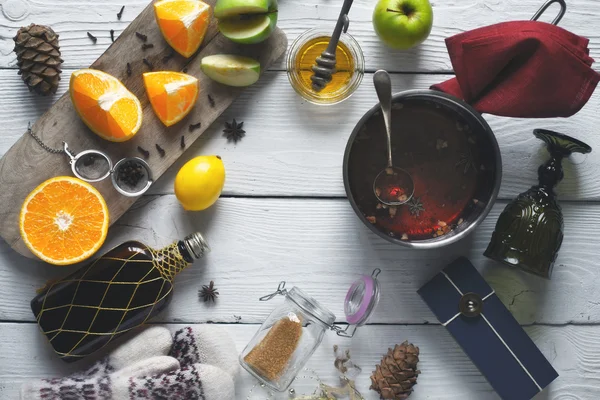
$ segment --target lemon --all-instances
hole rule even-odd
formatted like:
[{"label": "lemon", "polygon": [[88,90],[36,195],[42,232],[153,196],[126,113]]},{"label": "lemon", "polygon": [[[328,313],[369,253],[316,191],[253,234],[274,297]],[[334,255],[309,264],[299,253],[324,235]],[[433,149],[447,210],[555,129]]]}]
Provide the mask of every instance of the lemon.
[{"label": "lemon", "polygon": [[175,179],[174,188],[176,196],[179,201],[185,210],[192,211],[199,211],[204,210],[213,205],[220,196],[225,182],[225,170],[223,162],[219,156],[199,156],[187,162],[179,171]]}]

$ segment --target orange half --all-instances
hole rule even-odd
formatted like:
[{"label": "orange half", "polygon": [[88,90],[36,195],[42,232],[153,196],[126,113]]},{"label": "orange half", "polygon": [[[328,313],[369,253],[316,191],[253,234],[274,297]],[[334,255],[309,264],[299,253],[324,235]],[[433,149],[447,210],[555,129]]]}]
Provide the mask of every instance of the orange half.
[{"label": "orange half", "polygon": [[73,72],[70,82],[70,95],[74,106],[84,123],[96,134],[109,141],[120,142],[130,139],[139,131],[142,123],[142,107],[137,97],[133,94],[116,78],[102,71],[90,69],[84,69]]},{"label": "orange half", "polygon": [[155,15],[157,23],[165,39],[171,47],[184,57],[188,58],[196,52],[200,46],[203,40],[210,22],[211,14],[211,7],[207,4],[199,0],[162,0],[154,3]]},{"label": "orange half", "polygon": [[104,242],[107,234],[109,223],[109,213],[106,203],[101,195],[92,185],[74,177],[61,176],[50,179],[41,184],[29,194],[22,205],[19,222],[21,236],[24,242],[31,252],[44,261],[57,265],[69,265],[85,260],[97,252]]},{"label": "orange half", "polygon": [[197,101],[199,89],[198,81],[195,77],[182,73],[167,71],[161,71],[159,72],[151,72],[143,74],[144,82],[149,100],[156,114],[163,124],[167,126],[171,126],[180,121],[189,113]]}]

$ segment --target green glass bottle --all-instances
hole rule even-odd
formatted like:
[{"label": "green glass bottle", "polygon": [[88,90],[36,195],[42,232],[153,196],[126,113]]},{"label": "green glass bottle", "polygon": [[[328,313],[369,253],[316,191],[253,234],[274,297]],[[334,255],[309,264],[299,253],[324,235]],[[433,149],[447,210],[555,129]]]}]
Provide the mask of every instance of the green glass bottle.
[{"label": "green glass bottle", "polygon": [[101,348],[119,336],[149,320],[167,306],[172,296],[174,277],[196,259],[201,258],[209,249],[201,234],[195,233],[160,250],[155,250],[137,241],[128,241],[107,252],[96,260],[59,281],[49,283],[31,302],[31,307],[40,328],[62,360],[68,362],[77,361]]},{"label": "green glass bottle", "polygon": [[534,135],[545,142],[551,157],[546,163],[539,167],[538,172],[539,183],[520,195],[506,206],[498,220],[489,245],[484,253],[485,256],[508,265],[517,267],[523,270],[550,279],[554,262],[561,246],[563,239],[563,217],[561,208],[557,201],[554,188],[564,177],[562,162],[563,158],[575,153],[589,154],[592,150],[590,146],[574,138],[548,130],[536,129]]}]

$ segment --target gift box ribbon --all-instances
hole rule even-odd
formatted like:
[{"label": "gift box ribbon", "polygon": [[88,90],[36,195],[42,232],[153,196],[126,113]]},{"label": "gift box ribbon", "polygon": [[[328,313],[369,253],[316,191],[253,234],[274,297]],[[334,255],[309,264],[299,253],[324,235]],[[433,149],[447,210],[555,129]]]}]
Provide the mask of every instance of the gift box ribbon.
[{"label": "gift box ribbon", "polygon": [[435,276],[418,291],[441,323],[453,336],[503,400],[529,400],[555,379],[558,375],[524,330],[500,300],[494,291],[467,258],[462,257],[456,260]]},{"label": "gift box ribbon", "polygon": [[[543,389],[534,378],[527,368],[523,364],[519,358],[512,350],[494,327],[486,317],[482,311],[479,315],[487,324],[493,332],[514,358],[531,380],[537,387],[540,392]],[[448,280],[461,296],[466,296],[455,283],[448,275],[448,274],[442,271],[443,276]],[[461,315],[463,315],[463,311],[460,311],[447,321],[441,324],[445,327]],[[481,298],[481,301],[484,302],[496,293],[493,289],[489,294]]]}]

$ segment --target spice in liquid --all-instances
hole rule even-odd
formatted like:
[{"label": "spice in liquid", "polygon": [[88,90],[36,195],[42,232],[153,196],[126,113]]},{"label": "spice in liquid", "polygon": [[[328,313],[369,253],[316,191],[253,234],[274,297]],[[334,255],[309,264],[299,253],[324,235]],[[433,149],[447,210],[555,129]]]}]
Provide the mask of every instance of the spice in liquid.
[{"label": "spice in liquid", "polygon": [[285,317],[275,323],[261,341],[244,357],[244,361],[253,368],[261,375],[267,379],[273,381],[281,377],[285,371],[299,343],[302,333],[302,322],[297,315]]},{"label": "spice in liquid", "polygon": [[348,85],[355,72],[355,63],[350,50],[342,41],[338,42],[336,53],[336,71],[332,76],[332,80],[324,89],[317,93],[312,88],[312,82],[310,78],[313,74],[312,68],[316,59],[327,47],[331,37],[323,36],[308,40],[299,50],[295,62],[295,69],[299,75],[299,82],[302,88],[296,88],[303,91],[311,93],[325,99],[329,98],[333,100],[341,94],[340,92]]},{"label": "spice in liquid", "polygon": [[[385,167],[387,146],[384,123],[381,113],[377,113],[367,121],[358,134],[349,159],[348,171],[350,187],[357,204],[369,222],[390,236],[405,240],[423,240],[438,237],[447,234],[480,209],[479,199],[487,198],[493,189],[494,167],[493,148],[464,121],[457,120],[456,114],[425,101],[413,100],[405,104],[395,104],[392,111],[392,120],[398,122],[392,125],[392,154],[397,167],[404,169],[411,174],[414,182],[414,196],[406,205],[395,207],[381,204],[373,192],[372,186],[376,176]],[[381,193],[386,192],[387,187],[381,187]]]}]

